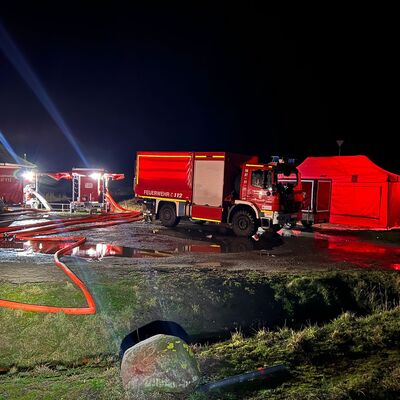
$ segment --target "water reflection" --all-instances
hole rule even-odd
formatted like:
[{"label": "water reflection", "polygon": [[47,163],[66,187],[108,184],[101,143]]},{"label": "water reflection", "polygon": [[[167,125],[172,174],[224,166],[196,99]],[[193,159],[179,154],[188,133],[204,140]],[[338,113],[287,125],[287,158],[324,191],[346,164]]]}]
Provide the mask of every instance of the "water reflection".
[{"label": "water reflection", "polygon": [[[73,249],[65,254],[83,258],[94,259],[101,259],[107,257],[142,258],[151,257],[165,257],[187,253],[236,253],[252,251],[253,250],[270,249],[283,243],[279,236],[274,242],[269,241],[255,242],[250,239],[242,238],[230,238],[229,241],[219,244],[207,242],[201,243],[177,243],[172,242],[167,250],[162,250],[146,249],[109,244],[99,243],[95,244],[87,243]],[[0,242],[0,248],[12,250],[13,249],[17,250],[30,251],[43,254],[54,254],[59,250],[68,246],[70,243],[59,242],[55,241],[22,241],[14,240],[10,241],[4,240]]]},{"label": "water reflection", "polygon": [[314,243],[317,251],[326,251],[331,259],[335,261],[343,261],[352,263],[362,267],[379,267],[388,268],[396,270],[400,270],[400,246],[387,243],[380,243],[361,239],[355,235],[333,235],[314,233]]},{"label": "water reflection", "polygon": [[[140,258],[159,258],[173,256],[178,254],[193,253],[201,254],[206,253],[240,253],[265,250],[272,251],[283,245],[284,249],[290,250],[286,255],[281,253],[280,257],[289,256],[295,256],[303,258],[305,263],[311,257],[321,257],[321,262],[325,260],[336,262],[345,262],[362,267],[375,268],[387,268],[400,270],[400,246],[389,243],[363,239],[356,235],[340,235],[291,231],[281,236],[277,235],[262,238],[259,242],[244,238],[238,238],[230,236],[216,238],[211,241],[183,243],[172,239],[167,243],[162,243],[166,250],[160,250],[122,246],[103,243],[85,243],[66,254],[83,258],[100,260],[107,257]],[[53,254],[60,249],[66,247],[69,243],[49,241],[32,241],[0,240],[0,250],[4,249],[8,255],[14,251],[22,256],[22,252],[30,253]]]}]

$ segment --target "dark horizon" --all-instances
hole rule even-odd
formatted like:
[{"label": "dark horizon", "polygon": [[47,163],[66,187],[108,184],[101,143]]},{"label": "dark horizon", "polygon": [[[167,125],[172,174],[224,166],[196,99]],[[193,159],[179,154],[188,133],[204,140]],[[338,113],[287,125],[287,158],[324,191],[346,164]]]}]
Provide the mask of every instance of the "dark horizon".
[{"label": "dark horizon", "polygon": [[[238,7],[219,5],[198,7],[178,4],[148,7],[141,5],[109,8],[100,6],[86,9],[59,4],[44,3],[34,5],[2,6],[0,20],[57,106],[91,165],[125,173],[131,180],[136,150],[230,151],[263,156],[278,155],[295,158],[300,162],[307,156],[337,155],[336,139],[343,139],[342,155],[365,154],[383,168],[400,173],[397,149],[391,138],[397,127],[392,99],[397,83],[395,76],[395,26],[389,14],[381,14],[375,10],[327,10],[318,15],[305,8],[286,12],[272,12],[251,3]],[[76,153],[46,110],[4,54],[0,50],[0,128],[19,156],[25,154],[43,170],[64,170],[82,165]]]}]

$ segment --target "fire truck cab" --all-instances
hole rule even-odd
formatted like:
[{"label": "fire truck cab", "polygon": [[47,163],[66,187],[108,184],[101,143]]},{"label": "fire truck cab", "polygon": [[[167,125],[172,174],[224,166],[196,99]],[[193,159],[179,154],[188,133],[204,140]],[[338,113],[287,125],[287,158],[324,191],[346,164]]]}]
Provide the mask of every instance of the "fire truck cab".
[{"label": "fire truck cab", "polygon": [[[238,226],[239,230],[244,229],[245,220],[242,216],[247,214],[248,209],[238,213],[237,205],[246,204],[254,210],[254,206],[259,212],[258,214],[261,227],[265,227],[274,230],[279,229],[285,225],[294,226],[299,218],[303,196],[301,186],[301,182],[298,170],[293,164],[285,163],[281,159],[267,164],[244,164],[242,171],[242,175],[240,185],[240,198],[234,200],[234,206],[229,210],[233,217],[228,219],[237,235]],[[291,181],[287,182],[290,176]]]}]

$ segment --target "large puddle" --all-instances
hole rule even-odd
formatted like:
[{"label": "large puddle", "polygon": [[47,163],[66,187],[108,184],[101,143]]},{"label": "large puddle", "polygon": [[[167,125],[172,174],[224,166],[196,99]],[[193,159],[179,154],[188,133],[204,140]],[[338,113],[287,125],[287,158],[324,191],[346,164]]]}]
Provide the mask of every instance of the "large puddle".
[{"label": "large puddle", "polygon": [[400,246],[388,243],[383,243],[361,240],[357,235],[345,235],[347,236],[316,233],[314,235],[314,243],[316,251],[325,251],[333,261],[349,262],[362,267],[373,267],[379,266],[384,268],[388,268],[396,270],[400,270]]},{"label": "large puddle", "polygon": [[[141,247],[129,247],[103,243],[87,243],[70,251],[66,254],[87,259],[98,260],[108,257],[139,258],[157,258],[175,256],[181,254],[192,253],[196,254],[241,253],[258,251],[262,254],[266,254],[275,257],[294,257],[302,259],[306,262],[312,258],[314,260],[320,258],[322,262],[343,262],[366,268],[385,268],[400,270],[400,246],[396,244],[367,239],[354,234],[335,234],[311,233],[298,230],[292,231],[283,231],[281,235],[264,235],[258,243],[251,239],[217,235],[207,240],[203,238],[203,243],[189,234],[186,242],[169,237],[167,241],[163,243],[162,250],[154,249],[154,242],[147,248],[146,244],[142,242]],[[49,241],[36,241],[0,240],[0,262],[3,255],[8,256],[31,256],[36,253],[45,254],[53,254],[62,248],[66,247],[69,243]]]},{"label": "large puddle", "polygon": [[[189,244],[181,245],[170,250],[161,251],[150,249],[141,249],[137,248],[120,246],[112,244],[105,244],[101,243],[95,244],[86,244],[86,243],[67,252],[66,255],[99,260],[108,257],[140,258],[153,257],[166,257],[182,253],[222,253],[221,246],[214,244]],[[31,252],[43,254],[55,254],[57,251],[70,245],[71,243],[39,241],[22,241],[14,240],[10,241],[4,240],[0,242],[0,249],[9,253],[14,252],[20,255],[31,253]]]}]

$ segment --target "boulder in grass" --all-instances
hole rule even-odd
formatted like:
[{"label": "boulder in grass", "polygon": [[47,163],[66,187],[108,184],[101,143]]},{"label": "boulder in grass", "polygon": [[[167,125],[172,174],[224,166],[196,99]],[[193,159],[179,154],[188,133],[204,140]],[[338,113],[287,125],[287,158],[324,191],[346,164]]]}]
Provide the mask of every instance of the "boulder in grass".
[{"label": "boulder in grass", "polygon": [[198,364],[188,345],[182,339],[172,336],[159,334],[151,337],[137,344],[126,351],[123,357],[121,365],[121,376],[123,385],[130,399],[138,400],[141,399],[154,399],[185,398],[196,386],[200,379],[200,372]]}]

